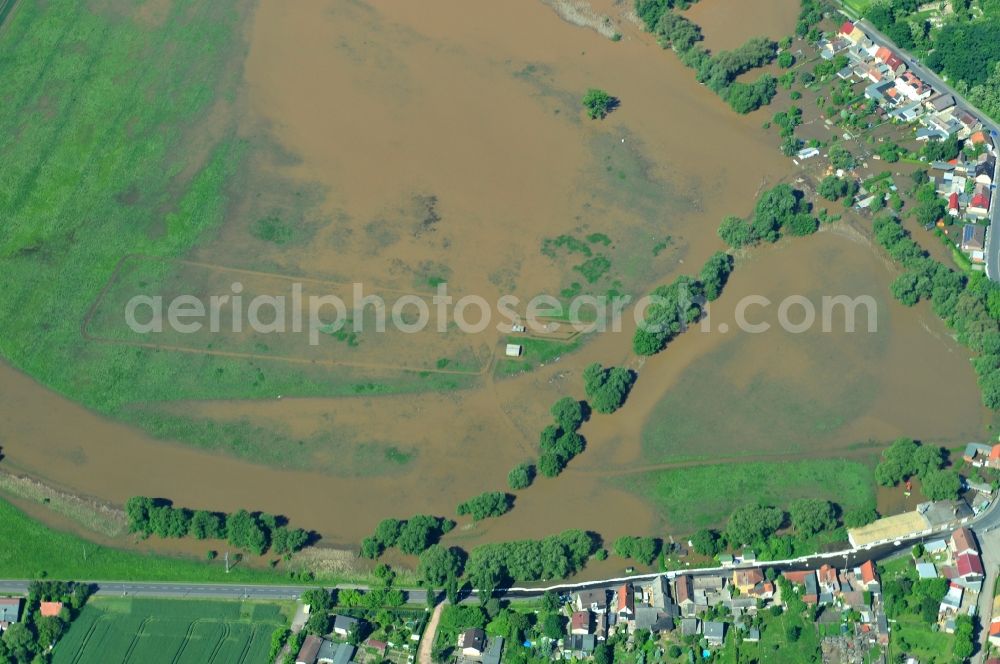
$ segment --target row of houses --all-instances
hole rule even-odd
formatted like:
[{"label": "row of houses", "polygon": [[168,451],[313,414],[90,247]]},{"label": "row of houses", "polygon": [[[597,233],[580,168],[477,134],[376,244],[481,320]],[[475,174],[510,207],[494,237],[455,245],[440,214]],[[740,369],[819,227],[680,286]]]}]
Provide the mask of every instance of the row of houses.
[{"label": "row of houses", "polygon": [[945,578],[948,582],[948,589],[939,606],[938,623],[941,629],[947,633],[955,632],[955,618],[962,613],[973,615],[976,609],[976,599],[981,591],[985,577],[985,573],[980,550],[972,531],[967,528],[960,528],[952,533],[948,540],[941,539],[927,542],[924,546],[928,559],[915,565],[919,579]]},{"label": "row of houses", "polygon": [[845,56],[849,64],[837,74],[841,79],[866,81],[865,97],[876,101],[891,118],[906,122],[920,121],[922,128],[917,131],[917,140],[942,140],[954,135],[963,140],[982,129],[982,122],[972,114],[958,107],[954,96],[946,92],[939,92],[908,69],[903,59],[889,48],[877,44],[855,24],[849,21],[842,24],[834,38],[820,43],[821,58],[831,59],[840,54]]},{"label": "row of houses", "polygon": [[[348,643],[334,641],[316,636],[310,635],[304,640],[295,660],[297,664],[349,664],[353,659],[357,650],[354,646]],[[345,615],[334,615],[331,635],[346,640],[358,629],[364,627],[363,620]],[[375,639],[371,638],[364,641],[364,646],[380,655],[384,655],[392,644]],[[415,635],[418,640],[420,635]]]}]

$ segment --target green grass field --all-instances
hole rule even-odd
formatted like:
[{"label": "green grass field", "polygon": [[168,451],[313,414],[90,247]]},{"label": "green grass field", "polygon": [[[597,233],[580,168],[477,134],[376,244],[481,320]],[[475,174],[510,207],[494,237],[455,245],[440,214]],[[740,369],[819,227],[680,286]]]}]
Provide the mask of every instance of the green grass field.
[{"label": "green grass field", "polygon": [[73,580],[110,580],[263,583],[289,583],[288,577],[278,573],[236,566],[226,575],[222,562],[207,563],[188,559],[142,554],[98,545],[67,533],[54,530],[30,518],[10,503],[0,499],[0,541],[6,543],[0,549],[0,578],[51,578]]},{"label": "green grass field", "polygon": [[272,631],[289,623],[288,608],[273,604],[243,602],[109,598],[92,598],[64,638],[54,648],[52,661],[56,664],[112,664],[136,661],[151,664],[208,664],[213,662],[235,664],[266,661]]},{"label": "green grass field", "polygon": [[864,464],[840,460],[810,460],[798,462],[721,464],[650,472],[645,474],[624,476],[622,486],[640,494],[651,502],[672,528],[688,533],[703,527],[722,525],[735,508],[749,502],[758,501],[784,508],[792,501],[799,498],[823,498],[836,502],[845,510],[866,505],[875,505],[873,470]]}]

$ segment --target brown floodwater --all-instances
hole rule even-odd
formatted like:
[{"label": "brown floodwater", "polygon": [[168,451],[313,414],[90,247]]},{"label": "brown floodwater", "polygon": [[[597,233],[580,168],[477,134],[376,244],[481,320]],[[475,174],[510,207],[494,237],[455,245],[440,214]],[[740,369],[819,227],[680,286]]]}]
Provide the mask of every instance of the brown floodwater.
[{"label": "brown floodwater", "polygon": [[703,45],[711,51],[728,50],[738,47],[750,38],[762,36],[777,40],[794,33],[801,4],[795,0],[744,0],[740,3],[729,0],[698,0],[684,15],[702,28],[704,38]]},{"label": "brown floodwater", "polygon": [[[549,7],[529,0],[471,5],[452,0],[429,3],[261,0],[248,33],[249,49],[239,107],[241,132],[254,145],[252,182],[278,183],[314,195],[309,240],[278,247],[250,236],[260,199],[245,194],[215,239],[194,252],[192,260],[232,268],[425,291],[430,277],[444,277],[462,292],[484,295],[552,293],[565,285],[570,266],[541,255],[542,240],[562,234],[606,233],[615,243],[609,251],[624,290],[635,293],[697,268],[721,243],[714,231],[724,214],[747,214],[758,191],[785,179],[791,166],[760,127],[761,114],[739,117],[648,36],[633,28],[620,43],[563,21]],[[671,459],[644,458],[641,435],[649,417],[690,367],[719,347],[721,335],[687,333],[658,356],[644,360],[632,355],[629,325],[622,332],[598,335],[577,352],[530,373],[508,378],[485,376],[475,389],[442,394],[177,403],[156,406],[177,416],[246,421],[303,436],[336,430],[351,444],[384,443],[415,452],[405,468],[373,474],[283,470],[152,438],[135,428],[99,417],[0,364],[0,413],[5,463],[64,488],[120,504],[135,494],[166,496],[178,504],[222,510],[249,508],[284,514],[296,524],[319,531],[327,544],[353,546],[383,517],[428,513],[451,515],[457,503],[481,491],[504,488],[509,467],[532,456],[550,404],[567,394],[582,398],[581,369],[592,361],[634,367],[641,375],[625,409],[585,424],[588,449],[562,476],[521,491],[511,514],[473,526],[463,520],[447,541],[462,545],[544,535],[571,527],[596,530],[606,537],[657,531],[664,522],[645,501],[609,480],[623,471],[668,465]],[[864,241],[826,233],[757,252],[742,262],[718,306],[721,310],[748,293],[780,297],[801,287],[839,287],[833,255],[849,270],[861,266],[885,301],[889,324],[881,347],[864,356],[842,349],[844,371],[878,375],[878,393],[810,455],[839,457],[860,440],[908,435],[955,439],[981,428],[984,416],[967,358],[925,306],[907,310],[888,300],[892,272]],[[777,39],[794,27],[797,2],[703,0],[695,9],[711,46],[731,47],[762,31]],[[734,381],[766,369],[802,378],[808,358],[787,356],[775,344],[759,343],[731,369]],[[584,89],[606,87],[622,104],[604,122],[586,120],[578,104]],[[740,440],[704,440],[715,457],[727,459]],[[655,260],[649,248],[669,235],[674,250]],[[472,346],[495,348],[501,335],[487,331]],[[813,389],[819,394],[839,377],[816,375]],[[318,468],[336,467],[337,451],[313,460]]]}]

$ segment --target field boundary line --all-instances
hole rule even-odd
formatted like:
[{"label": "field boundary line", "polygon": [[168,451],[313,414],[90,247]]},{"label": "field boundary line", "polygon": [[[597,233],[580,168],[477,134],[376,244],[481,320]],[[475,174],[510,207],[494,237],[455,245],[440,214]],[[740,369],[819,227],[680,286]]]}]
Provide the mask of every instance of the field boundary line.
[{"label": "field boundary line", "polygon": [[[260,360],[335,367],[341,366],[390,371],[480,377],[485,376],[490,369],[498,352],[494,348],[480,370],[475,372],[446,369],[434,367],[418,368],[371,362],[355,362],[343,360],[272,355],[239,351],[228,351],[192,348],[183,346],[116,339],[91,334],[88,329],[93,318],[116,280],[121,274],[128,260],[135,257],[213,268],[210,264],[205,264],[179,259],[169,259],[147,256],[140,254],[127,254],[119,260],[108,279],[85,314],[80,325],[80,336],[87,341],[109,345],[118,345],[172,352],[180,352],[197,355]],[[296,278],[270,273],[262,273],[220,266],[213,266],[217,270],[232,271],[284,279],[296,279]],[[320,283],[344,285],[340,282],[316,280],[311,280]],[[422,294],[411,291],[392,291],[402,294]]]}]

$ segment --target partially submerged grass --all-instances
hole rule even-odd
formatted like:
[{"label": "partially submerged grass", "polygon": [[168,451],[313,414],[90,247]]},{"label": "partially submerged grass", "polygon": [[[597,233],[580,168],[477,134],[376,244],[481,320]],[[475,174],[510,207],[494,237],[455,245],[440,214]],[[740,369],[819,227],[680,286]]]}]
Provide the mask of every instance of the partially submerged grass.
[{"label": "partially submerged grass", "polygon": [[30,518],[8,502],[0,499],[0,538],[5,544],[0,550],[0,574],[4,578],[21,579],[46,577],[50,578],[84,580],[98,579],[109,580],[209,582],[256,583],[288,583],[287,576],[237,565],[227,575],[222,562],[204,563],[182,558],[142,554],[98,545],[70,534],[54,530]]},{"label": "partially submerged grass", "polygon": [[734,509],[746,503],[759,502],[786,509],[793,500],[800,498],[819,498],[834,501],[845,510],[874,504],[874,477],[871,467],[858,462],[831,459],[770,463],[761,462],[717,464],[673,469],[623,476],[620,484],[648,499],[673,529],[683,533],[690,533],[700,528],[723,525]]}]

